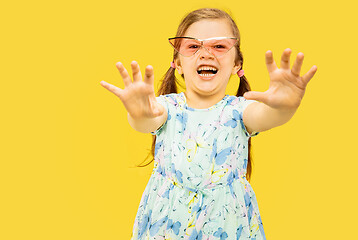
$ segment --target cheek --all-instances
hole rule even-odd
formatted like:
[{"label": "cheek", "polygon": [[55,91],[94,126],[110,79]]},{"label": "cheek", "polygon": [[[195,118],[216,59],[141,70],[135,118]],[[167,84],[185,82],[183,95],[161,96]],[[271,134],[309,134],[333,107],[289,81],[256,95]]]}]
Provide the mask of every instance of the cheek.
[{"label": "cheek", "polygon": [[185,75],[185,73],[187,74],[191,74],[196,73],[195,67],[194,66],[196,65],[189,62],[183,62],[182,67],[182,71]]},{"label": "cheek", "polygon": [[233,75],[234,66],[235,68],[235,64],[234,60],[235,61],[234,57],[233,57],[226,59],[222,64],[222,69],[224,70],[225,74],[229,75],[229,77],[232,73]]}]

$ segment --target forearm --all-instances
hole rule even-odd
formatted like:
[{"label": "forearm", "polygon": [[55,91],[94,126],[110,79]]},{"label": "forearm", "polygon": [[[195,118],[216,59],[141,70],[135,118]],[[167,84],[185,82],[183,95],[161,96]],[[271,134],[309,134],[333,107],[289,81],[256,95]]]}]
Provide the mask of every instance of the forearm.
[{"label": "forearm", "polygon": [[128,112],[128,121],[130,125],[134,130],[144,133],[148,133],[153,132],[159,128],[162,124],[164,124],[167,118],[167,111],[164,111],[163,114],[157,117],[153,118],[133,118]]},{"label": "forearm", "polygon": [[290,120],[296,112],[297,108],[291,109],[276,109],[269,106],[261,102],[250,104],[247,108],[253,107],[247,112],[247,116],[244,116],[246,119],[248,129],[253,130],[259,132],[265,131],[270,129],[284,124]]}]

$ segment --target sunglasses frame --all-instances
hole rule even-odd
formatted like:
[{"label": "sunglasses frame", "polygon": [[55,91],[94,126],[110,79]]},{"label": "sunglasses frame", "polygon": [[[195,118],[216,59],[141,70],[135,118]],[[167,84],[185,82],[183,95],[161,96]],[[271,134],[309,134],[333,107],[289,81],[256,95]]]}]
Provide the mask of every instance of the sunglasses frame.
[{"label": "sunglasses frame", "polygon": [[[201,47],[208,51],[209,53],[215,57],[220,57],[224,55],[229,51],[238,43],[237,40],[239,40],[235,37],[216,37],[204,39],[200,39],[192,37],[171,37],[173,38],[168,38],[168,40],[170,44],[174,49],[176,51],[181,55],[185,57],[190,57],[194,55],[198,52]],[[204,41],[213,40],[213,39],[217,40],[226,39],[232,39],[236,40],[235,44],[226,52],[223,54],[219,56],[216,56],[210,52],[207,48],[204,47]],[[191,39],[199,41],[201,44],[200,48],[197,49],[192,55],[186,56],[179,52],[171,42],[172,39]]]}]

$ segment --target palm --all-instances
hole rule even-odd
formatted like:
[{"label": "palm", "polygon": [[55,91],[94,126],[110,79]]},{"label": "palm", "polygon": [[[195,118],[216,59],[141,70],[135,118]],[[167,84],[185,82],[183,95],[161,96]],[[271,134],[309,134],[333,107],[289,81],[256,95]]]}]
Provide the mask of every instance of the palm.
[{"label": "palm", "polygon": [[154,79],[153,70],[151,66],[147,66],[145,74],[144,81],[143,82],[139,67],[137,63],[133,61],[131,65],[133,74],[133,83],[127,71],[120,62],[116,64],[116,65],[123,79],[125,89],[121,89],[104,81],[101,81],[101,85],[113,93],[120,98],[129,114],[134,118],[152,118],[162,114],[164,109],[157,101],[155,96],[154,87]]},{"label": "palm", "polygon": [[303,61],[303,54],[299,52],[291,70],[290,67],[290,58],[291,50],[286,48],[282,55],[280,68],[278,68],[273,58],[271,51],[266,52],[266,63],[270,79],[269,89],[264,92],[257,92],[251,91],[244,94],[244,98],[260,101],[273,108],[286,109],[291,109],[298,108],[304,95],[307,84],[314,75],[318,67],[314,66],[305,74],[301,78],[300,72]]}]

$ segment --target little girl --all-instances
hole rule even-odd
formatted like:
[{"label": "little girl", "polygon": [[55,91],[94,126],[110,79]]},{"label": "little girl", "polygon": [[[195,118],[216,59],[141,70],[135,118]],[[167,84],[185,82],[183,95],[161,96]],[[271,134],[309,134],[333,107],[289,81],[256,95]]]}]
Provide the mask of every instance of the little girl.
[{"label": "little girl", "polygon": [[[133,83],[128,73],[121,63],[116,64],[124,81],[125,89],[121,89],[101,80],[101,85],[119,97],[128,112],[128,122],[136,131],[154,134],[153,154],[154,158],[154,169],[141,199],[133,228],[132,239],[257,239],[266,239],[255,194],[249,182],[251,172],[250,149],[251,138],[261,132],[286,123],[292,117],[299,106],[304,94],[306,86],[317,70],[315,65],[301,78],[300,73],[304,55],[300,52],[290,70],[290,49],[286,49],[282,55],[280,68],[276,67],[271,50],[266,52],[266,62],[270,78],[269,89],[265,92],[252,92],[243,71],[243,58],[240,48],[240,36],[237,26],[231,17],[222,10],[205,8],[191,12],[180,22],[176,37],[168,39],[174,50],[173,61],[161,84],[158,97],[155,97],[153,67],[146,66],[144,82],[137,62],[132,61]],[[236,96],[225,95],[225,92],[230,76],[239,74],[240,82]],[[175,70],[185,79],[186,92],[177,93]]]}]

